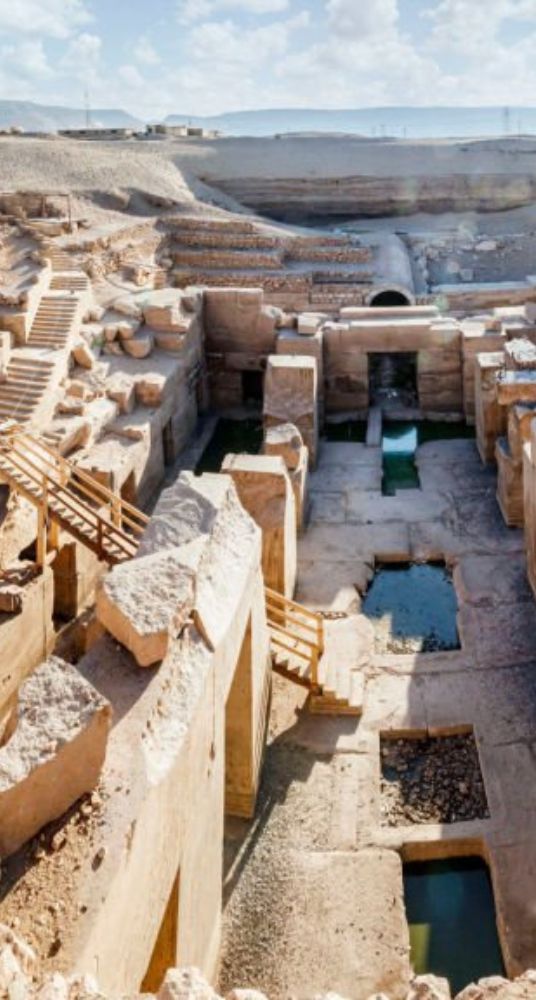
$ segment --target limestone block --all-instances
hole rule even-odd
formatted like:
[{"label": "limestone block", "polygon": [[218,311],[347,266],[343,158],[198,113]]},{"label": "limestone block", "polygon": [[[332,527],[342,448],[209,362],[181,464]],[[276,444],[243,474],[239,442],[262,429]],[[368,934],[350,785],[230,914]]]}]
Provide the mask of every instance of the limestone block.
[{"label": "limestone block", "polygon": [[238,289],[227,288],[223,289],[207,289],[204,294],[204,319],[207,347],[208,351],[249,350],[255,349],[260,353],[267,354],[274,350],[276,334],[276,317],[262,306],[264,299],[262,290],[246,288]]},{"label": "limestone block", "polygon": [[57,403],[55,412],[58,414],[63,414],[69,416],[81,416],[84,414],[86,405],[83,399],[67,396],[65,398]]},{"label": "limestone block", "polygon": [[303,446],[303,440],[299,431],[293,424],[289,423],[277,425],[267,428],[264,436],[263,449],[263,454],[268,455],[278,455],[282,457],[288,470],[292,470],[296,469],[300,461],[301,449]]},{"label": "limestone block", "polygon": [[536,369],[536,346],[527,339],[522,337],[518,337],[507,342],[504,347],[505,367],[508,370],[525,370]]},{"label": "limestone block", "polygon": [[491,352],[477,355],[475,369],[475,385],[474,390],[477,446],[482,460],[485,464],[495,460],[495,444],[498,437],[505,432],[506,424],[506,409],[499,405],[497,389],[497,376],[502,369],[504,357],[502,352]]},{"label": "limestone block", "polygon": [[139,377],[136,381],[136,397],[138,402],[143,405],[151,407],[160,406],[163,400],[166,384],[166,380],[165,376],[157,373],[151,373]]},{"label": "limestone block", "polygon": [[106,388],[106,393],[109,399],[114,400],[118,405],[120,413],[126,414],[132,412],[136,403],[135,380],[124,373],[117,372],[108,382]]},{"label": "limestone block", "polygon": [[293,596],[296,581],[297,561],[296,532],[296,516],[294,494],[283,459],[278,456],[268,456],[234,455],[226,455],[221,471],[230,475],[234,482],[241,504],[262,530],[262,563],[265,582],[267,586],[288,597]]},{"label": "limestone block", "polygon": [[501,405],[506,406],[515,403],[527,403],[536,402],[536,371],[532,370],[526,371],[503,370],[497,374],[497,395],[498,401]]},{"label": "limestone block", "polygon": [[325,316],[319,313],[301,313],[298,317],[298,324],[297,328],[299,336],[311,336],[315,334]]},{"label": "limestone block", "polygon": [[123,645],[130,650],[139,666],[148,667],[160,662],[167,653],[170,641],[179,631],[190,615],[194,606],[195,572],[176,548],[144,556],[116,566],[102,579],[97,598],[97,617],[101,624]]},{"label": "limestone block", "polygon": [[282,423],[291,422],[298,428],[309,451],[311,465],[315,467],[317,458],[319,429],[318,412],[318,382],[317,365],[314,358],[300,355],[271,355],[268,360],[265,379],[264,402],[264,422],[266,428]]},{"label": "limestone block", "polygon": [[186,337],[184,332],[154,330],[154,342],[158,348],[174,353],[179,353],[184,349]]},{"label": "limestone block", "polygon": [[141,310],[139,305],[138,305],[133,297],[127,296],[128,297],[121,298],[114,301],[112,307],[115,312],[133,319],[141,319]]},{"label": "limestone block", "polygon": [[122,340],[122,346],[125,353],[130,356],[139,359],[145,358],[150,355],[154,347],[154,337],[152,333],[146,329],[137,333],[132,337],[127,340]]},{"label": "limestone block", "polygon": [[521,462],[514,459],[509,449],[508,442],[505,438],[499,438],[496,444],[496,456],[498,477],[497,482],[497,500],[502,514],[507,525],[513,527],[523,527],[524,522],[523,507],[523,467]]},{"label": "limestone block", "polygon": [[523,446],[530,439],[531,433],[531,425],[533,420],[536,415],[536,404],[516,404],[508,409],[508,418],[507,422],[508,434],[507,433],[510,451],[515,461],[521,462],[523,454]]},{"label": "limestone block", "polygon": [[71,665],[53,657],[40,665],[21,685],[15,724],[10,737],[0,750],[0,856],[5,857],[16,851],[47,823],[59,817],[82,795],[93,789],[97,783],[104,760],[112,710],[107,701]]}]

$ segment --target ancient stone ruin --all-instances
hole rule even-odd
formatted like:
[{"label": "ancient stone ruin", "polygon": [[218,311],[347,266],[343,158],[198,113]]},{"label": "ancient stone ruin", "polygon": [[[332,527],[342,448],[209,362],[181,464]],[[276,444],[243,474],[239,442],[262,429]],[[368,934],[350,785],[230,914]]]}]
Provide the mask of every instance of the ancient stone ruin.
[{"label": "ancient stone ruin", "polygon": [[[0,996],[52,1000],[154,996],[161,1000],[276,1000],[333,996],[359,1000],[526,1000],[536,997],[536,684],[536,284],[529,274],[507,276],[511,235],[402,233],[400,224],[367,230],[365,215],[380,215],[380,198],[402,210],[400,187],[362,188],[350,178],[314,180],[315,148],[304,157],[302,185],[293,151],[285,180],[266,163],[247,179],[212,137],[210,161],[191,145],[187,167],[197,181],[176,180],[176,191],[104,186],[97,194],[59,164],[67,138],[42,145],[58,176],[46,191],[13,181],[0,204]],[[452,182],[448,195],[436,189],[438,211],[459,211],[483,197],[475,182],[461,193]],[[82,139],[76,145],[98,173],[114,150]],[[132,152],[136,174],[157,156]],[[361,216],[359,232],[335,220]],[[8,159],[15,139],[1,139]]]}]

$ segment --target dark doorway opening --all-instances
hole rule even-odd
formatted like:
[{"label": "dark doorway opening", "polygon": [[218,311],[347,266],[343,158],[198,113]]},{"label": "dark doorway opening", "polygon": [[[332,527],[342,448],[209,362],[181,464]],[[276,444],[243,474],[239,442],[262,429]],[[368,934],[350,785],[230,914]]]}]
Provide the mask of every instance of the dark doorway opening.
[{"label": "dark doorway opening", "polygon": [[242,389],[242,403],[247,406],[261,406],[263,401],[264,375],[263,371],[242,371],[241,375]]},{"label": "dark doorway opening", "polygon": [[168,467],[174,465],[175,457],[173,435],[172,420],[170,419],[164,426],[162,430],[162,442],[164,462],[165,466]]},{"label": "dark doorway opening", "polygon": [[402,292],[392,289],[394,290],[385,290],[378,293],[370,300],[370,307],[386,307],[409,306],[410,302],[407,296]]},{"label": "dark doorway opening", "polygon": [[393,402],[406,407],[418,407],[417,358],[417,352],[402,352],[400,353],[373,353],[369,355],[369,395],[370,405],[381,405],[389,402]]}]

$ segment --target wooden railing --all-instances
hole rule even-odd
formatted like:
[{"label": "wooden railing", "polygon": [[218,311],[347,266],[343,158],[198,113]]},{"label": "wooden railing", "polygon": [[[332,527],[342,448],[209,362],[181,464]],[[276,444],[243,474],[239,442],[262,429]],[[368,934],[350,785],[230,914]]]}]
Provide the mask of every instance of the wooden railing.
[{"label": "wooden railing", "polygon": [[139,539],[149,521],[147,516],[84,471],[71,463],[43,441],[24,431],[20,426],[11,424],[0,431],[0,450],[13,472],[15,486],[39,509],[38,562],[43,563],[46,552],[46,536],[49,519],[65,523],[105,560],[113,554],[113,561],[131,558],[135,554]]},{"label": "wooden railing", "polygon": [[265,588],[266,610],[271,643],[274,652],[295,657],[309,666],[309,677],[311,690],[320,690],[319,673],[319,662],[324,650],[324,623],[321,615],[304,607],[269,588]]}]

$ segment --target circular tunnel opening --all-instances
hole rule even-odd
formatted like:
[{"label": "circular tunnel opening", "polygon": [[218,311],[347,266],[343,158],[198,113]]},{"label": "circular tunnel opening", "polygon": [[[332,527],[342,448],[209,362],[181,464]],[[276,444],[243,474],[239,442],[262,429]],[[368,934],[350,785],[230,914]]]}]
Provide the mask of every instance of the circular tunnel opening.
[{"label": "circular tunnel opening", "polygon": [[386,289],[376,294],[370,299],[370,307],[386,307],[409,306],[410,302],[409,298],[403,293],[397,290],[391,289]]}]

